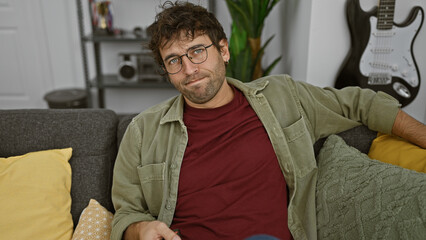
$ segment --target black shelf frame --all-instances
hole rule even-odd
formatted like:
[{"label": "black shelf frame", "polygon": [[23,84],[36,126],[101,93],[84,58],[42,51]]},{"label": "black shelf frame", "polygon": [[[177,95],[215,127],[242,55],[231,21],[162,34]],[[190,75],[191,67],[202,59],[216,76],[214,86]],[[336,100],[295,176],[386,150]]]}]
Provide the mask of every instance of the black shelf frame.
[{"label": "black shelf frame", "polygon": [[117,75],[110,74],[106,74],[101,76],[102,81],[100,83],[97,78],[92,79],[90,82],[91,87],[100,88],[98,89],[113,88],[172,88],[173,86],[167,81],[163,79],[158,78],[158,75],[143,75],[147,78],[144,80],[140,80],[137,82],[125,82],[119,81]]},{"label": "black shelf frame", "polygon": [[96,43],[105,42],[130,42],[143,43],[149,41],[149,39],[140,37],[136,37],[135,35],[126,33],[125,34],[119,35],[102,35],[90,34],[82,37],[82,41],[89,42],[98,42]]},{"label": "black shelf frame", "polygon": [[[101,43],[115,43],[119,44],[134,43],[138,43],[142,44],[147,43],[150,39],[138,37],[136,35],[127,33],[119,35],[95,34],[85,34],[82,1],[87,2],[89,8],[90,10],[90,4],[88,0],[76,0],[77,5],[79,29],[80,35],[81,49],[83,61],[83,67],[86,89],[88,100],[88,106],[93,108],[93,100],[91,92],[92,88],[97,90],[98,99],[97,100],[99,108],[105,108],[105,89],[110,88],[131,88],[135,89],[146,88],[174,88],[163,76],[150,74],[139,76],[146,80],[134,82],[123,82],[118,80],[118,75],[108,74],[103,74],[102,68],[101,47]],[[93,44],[95,67],[95,79],[90,79],[86,44]],[[92,27],[91,32],[94,32]]]}]

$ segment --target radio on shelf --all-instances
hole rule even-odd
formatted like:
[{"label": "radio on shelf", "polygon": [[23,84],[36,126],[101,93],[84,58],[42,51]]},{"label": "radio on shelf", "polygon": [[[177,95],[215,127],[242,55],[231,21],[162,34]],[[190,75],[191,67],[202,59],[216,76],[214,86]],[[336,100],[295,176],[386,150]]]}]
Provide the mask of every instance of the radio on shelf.
[{"label": "radio on shelf", "polygon": [[126,53],[119,53],[118,76],[118,80],[121,82],[157,82],[164,81],[164,77],[159,74],[158,67],[154,60],[150,55],[150,52],[128,52]]}]

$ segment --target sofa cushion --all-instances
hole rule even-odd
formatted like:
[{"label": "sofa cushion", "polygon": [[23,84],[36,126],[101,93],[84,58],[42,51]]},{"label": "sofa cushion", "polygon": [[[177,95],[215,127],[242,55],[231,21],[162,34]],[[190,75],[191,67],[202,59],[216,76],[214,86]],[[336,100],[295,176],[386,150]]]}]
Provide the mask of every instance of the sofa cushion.
[{"label": "sofa cushion", "polygon": [[69,163],[72,153],[72,148],[68,148],[26,153],[28,154],[6,158],[0,158],[0,239],[48,239],[69,240],[73,231],[73,224],[72,217],[70,213],[71,205],[70,188],[71,190],[71,168]]},{"label": "sofa cushion", "polygon": [[32,109],[30,110],[0,110],[0,157],[6,157],[23,154],[29,152],[50,149],[73,147],[73,155],[70,161],[73,173],[71,190],[72,204],[71,209],[75,227],[81,212],[87,205],[90,199],[96,199],[110,211],[114,211],[110,195],[111,190],[113,166],[117,152],[116,135],[118,119],[114,111],[103,109]]},{"label": "sofa cushion", "polygon": [[110,240],[111,226],[113,214],[106,209],[101,205],[95,199],[91,199],[87,207],[83,211],[81,215],[77,226],[72,237],[72,240],[92,240]]},{"label": "sofa cushion", "polygon": [[368,156],[373,159],[392,164],[420,172],[426,173],[426,149],[422,149],[422,148],[409,142],[406,140],[395,136],[379,133],[377,137],[373,141],[369,151]]},{"label": "sofa cushion", "polygon": [[326,141],[318,157],[318,178],[316,195],[317,213],[318,239],[422,239],[426,234],[426,214],[426,174],[406,169],[393,165],[369,159],[367,155],[360,152],[356,149],[347,145],[339,136],[331,135]]}]

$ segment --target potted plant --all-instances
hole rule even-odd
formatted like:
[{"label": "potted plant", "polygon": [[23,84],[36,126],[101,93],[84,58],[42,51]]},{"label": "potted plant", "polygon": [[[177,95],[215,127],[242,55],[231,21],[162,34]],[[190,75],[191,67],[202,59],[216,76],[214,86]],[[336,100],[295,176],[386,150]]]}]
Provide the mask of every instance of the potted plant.
[{"label": "potted plant", "polygon": [[280,60],[281,56],[275,59],[269,66],[264,69],[262,67],[261,62],[265,49],[272,39],[273,39],[274,35],[267,39],[263,46],[261,44],[261,36],[266,18],[273,8],[280,0],[226,0],[227,6],[233,21],[231,27],[231,35],[229,45],[231,56],[227,69],[227,75],[245,82],[250,81],[269,74],[269,73]]}]

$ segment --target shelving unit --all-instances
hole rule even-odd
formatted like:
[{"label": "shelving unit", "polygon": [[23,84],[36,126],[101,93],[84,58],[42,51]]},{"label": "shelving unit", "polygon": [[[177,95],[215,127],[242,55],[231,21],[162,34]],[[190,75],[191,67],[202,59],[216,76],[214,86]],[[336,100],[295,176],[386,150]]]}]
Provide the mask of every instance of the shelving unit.
[{"label": "shelving unit", "polygon": [[[105,35],[85,34],[84,28],[83,3],[87,3],[90,9],[89,0],[76,0],[77,5],[79,29],[80,34],[82,58],[86,89],[88,98],[89,107],[93,107],[93,100],[91,92],[92,89],[96,89],[98,94],[98,105],[101,109],[105,107],[105,89],[110,88],[170,88],[172,87],[168,82],[164,80],[162,76],[155,74],[151,74],[143,75],[143,78],[150,79],[163,79],[162,81],[146,81],[128,82],[118,81],[118,75],[108,74],[104,74],[102,67],[101,44],[106,43],[126,44],[131,43],[146,43],[149,39],[138,37],[134,34],[116,35]],[[95,71],[95,77],[91,79],[90,77],[86,44],[93,44]],[[93,33],[93,27],[91,32]]]}]

